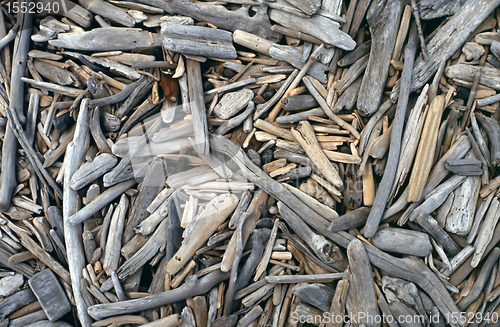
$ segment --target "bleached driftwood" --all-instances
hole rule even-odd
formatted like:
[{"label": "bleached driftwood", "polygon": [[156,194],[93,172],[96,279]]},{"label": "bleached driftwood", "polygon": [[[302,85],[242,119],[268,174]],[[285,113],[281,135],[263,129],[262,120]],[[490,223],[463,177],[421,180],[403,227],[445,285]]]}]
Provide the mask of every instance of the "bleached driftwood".
[{"label": "bleached driftwood", "polygon": [[237,56],[236,51],[232,43],[232,37],[231,33],[226,31],[198,26],[191,26],[187,25],[164,23],[161,28],[161,34],[163,37],[163,46],[168,50],[187,54],[228,59],[235,59]]}]

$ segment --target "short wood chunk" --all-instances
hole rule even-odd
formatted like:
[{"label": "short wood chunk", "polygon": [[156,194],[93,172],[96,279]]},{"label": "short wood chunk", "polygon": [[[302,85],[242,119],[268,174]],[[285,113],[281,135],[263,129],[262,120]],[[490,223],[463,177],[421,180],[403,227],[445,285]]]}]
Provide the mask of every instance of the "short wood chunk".
[{"label": "short wood chunk", "polygon": [[466,42],[463,47],[461,51],[465,54],[467,61],[474,60],[479,60],[484,53],[485,53],[485,51],[484,47],[475,42]]},{"label": "short wood chunk", "polygon": [[67,313],[71,311],[71,305],[62,287],[53,272],[49,269],[45,269],[29,279],[28,282],[33,292],[42,306],[42,308],[50,321],[56,321]]},{"label": "short wood chunk", "polygon": [[82,165],[73,175],[70,182],[70,187],[74,190],[78,190],[90,184],[113,168],[116,164],[118,160],[114,155],[107,153],[102,153],[96,157],[93,161],[88,162]]},{"label": "short wood chunk", "polygon": [[372,239],[372,243],[378,248],[384,251],[426,257],[431,253],[432,247],[428,235],[424,233],[405,229],[388,227],[377,232]]},{"label": "short wood chunk", "polygon": [[333,299],[335,291],[333,288],[321,283],[300,283],[295,286],[292,291],[295,296],[321,310],[326,312],[330,310],[330,305]]},{"label": "short wood chunk", "polygon": [[445,168],[455,174],[463,176],[478,176],[482,175],[483,171],[482,164],[480,160],[472,158],[467,159],[452,159],[446,160],[444,164]]},{"label": "short wood chunk", "polygon": [[225,120],[231,118],[237,114],[247,106],[249,102],[254,98],[254,94],[251,90],[247,89],[242,89],[242,90],[225,94],[220,101],[214,108],[213,113],[218,117]]},{"label": "short wood chunk", "polygon": [[171,51],[186,54],[220,58],[227,59],[233,59],[237,58],[236,50],[232,43],[232,33],[223,30],[197,26],[182,25],[180,24],[164,23],[161,29],[161,35],[164,36],[163,43],[164,48]]}]

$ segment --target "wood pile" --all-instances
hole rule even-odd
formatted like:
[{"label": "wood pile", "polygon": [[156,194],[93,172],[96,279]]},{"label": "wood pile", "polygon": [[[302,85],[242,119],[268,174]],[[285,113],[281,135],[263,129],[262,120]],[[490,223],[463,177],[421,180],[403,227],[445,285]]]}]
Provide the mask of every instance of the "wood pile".
[{"label": "wood pile", "polygon": [[159,0],[29,0],[21,2],[6,0],[0,12],[0,130],[1,144],[0,207],[0,326],[38,326],[299,327],[307,325],[334,327],[498,326],[500,310],[500,108],[500,0],[223,0],[219,1]]}]

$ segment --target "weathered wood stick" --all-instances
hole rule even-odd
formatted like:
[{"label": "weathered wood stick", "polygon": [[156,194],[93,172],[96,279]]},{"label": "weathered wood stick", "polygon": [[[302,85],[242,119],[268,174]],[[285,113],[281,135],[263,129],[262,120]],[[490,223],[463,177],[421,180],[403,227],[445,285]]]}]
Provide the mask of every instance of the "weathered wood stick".
[{"label": "weathered wood stick", "polygon": [[110,316],[135,312],[146,310],[154,308],[179,301],[187,298],[206,293],[214,286],[225,280],[229,277],[229,273],[225,273],[219,270],[216,270],[201,278],[196,275],[192,276],[188,281],[179,287],[171,290],[137,299],[106,304],[98,304],[89,307],[89,314],[95,319],[100,320]]},{"label": "weathered wood stick", "polygon": [[286,183],[281,183],[286,187],[298,198],[305,204],[317,213],[326,219],[326,220],[331,221],[337,219],[339,216],[337,212],[328,206],[324,204],[300,190]]},{"label": "weathered wood stick", "polygon": [[82,165],[73,175],[70,182],[70,187],[76,191],[90,184],[115,166],[118,160],[114,155],[107,153],[102,153],[96,157],[93,161],[88,162]]},{"label": "weathered wood stick", "polygon": [[372,244],[383,251],[426,257],[431,253],[432,247],[428,235],[421,232],[389,227],[378,231],[372,238]]},{"label": "weathered wood stick", "polygon": [[412,75],[412,91],[419,89],[428,81],[437,70],[442,61],[446,61],[462,46],[464,42],[473,32],[500,3],[499,0],[490,1],[486,0],[469,1],[463,5],[457,13],[445,24],[441,26],[428,43],[427,48],[431,59],[425,60],[422,55],[416,60]]},{"label": "weathered wood stick", "polygon": [[19,309],[33,302],[37,301],[37,299],[29,287],[21,290],[8,297],[1,301],[0,310],[0,316],[3,320],[9,315]]},{"label": "weathered wood stick", "polygon": [[125,218],[129,202],[124,193],[120,199],[120,201],[115,210],[111,219],[109,229],[109,233],[106,242],[106,246],[104,251],[103,268],[110,277],[112,271],[116,271],[118,268],[120,256],[121,243],[123,231],[125,223]]},{"label": "weathered wood stick", "polygon": [[108,189],[97,197],[90,203],[74,214],[68,217],[68,222],[75,225],[80,223],[92,217],[96,213],[103,208],[117,197],[123,193],[131,187],[136,184],[136,180],[128,180],[112,187]]},{"label": "weathered wood stick", "polygon": [[500,166],[500,142],[496,142],[500,137],[500,126],[498,122],[493,118],[487,117],[480,113],[477,113],[477,118],[487,133],[490,141],[490,147],[491,151],[490,152],[491,158],[489,162],[495,166]]},{"label": "weathered wood stick", "polygon": [[349,290],[346,301],[346,308],[348,313],[367,326],[379,326],[380,324],[373,321],[371,323],[366,317],[362,317],[361,312],[365,312],[369,316],[375,316],[379,314],[372,269],[370,267],[370,261],[364,246],[360,240],[355,239],[349,243],[347,250],[347,254],[349,262],[349,269],[347,276],[349,283]]},{"label": "weathered wood stick", "polygon": [[448,253],[452,255],[456,255],[460,250],[460,249],[446,232],[438,225],[436,220],[431,216],[423,213],[419,214],[415,221],[441,244]]},{"label": "weathered wood stick", "polygon": [[350,51],[354,49],[356,45],[349,35],[341,31],[339,27],[339,24],[319,15],[315,15],[310,18],[305,19],[276,9],[271,9],[270,12],[269,17],[283,26],[290,29],[308,34],[319,39],[325,43]]},{"label": "weathered wood stick", "polygon": [[45,264],[49,267],[60,276],[62,280],[63,280],[69,284],[71,283],[70,275],[68,271],[39,246],[32,238],[25,234],[21,234],[21,238],[20,240],[22,245],[36,257]]},{"label": "weathered wood stick", "polygon": [[[32,13],[18,13],[18,20],[17,24],[21,27],[14,46],[15,50],[13,54],[11,83],[10,86],[9,106],[13,109],[21,120],[23,120],[24,84],[20,79],[25,75],[27,56],[30,45],[30,39],[32,32]],[[18,147],[18,142],[14,133],[12,124],[8,124],[6,129],[2,147],[2,156],[0,182],[0,213],[9,210],[13,191],[17,184],[16,179],[16,154]],[[33,2],[27,1],[26,6]]]},{"label": "weathered wood stick", "polygon": [[66,164],[65,171],[63,200],[64,236],[67,252],[69,270],[71,278],[71,282],[77,310],[77,314],[82,326],[90,326],[91,320],[87,312],[87,306],[82,293],[82,271],[85,266],[85,255],[81,237],[82,233],[82,225],[70,225],[67,220],[70,215],[76,213],[78,206],[78,196],[76,192],[70,188],[70,181],[73,174],[84,161],[85,152],[87,151],[89,142],[89,115],[88,100],[84,100],[81,104],[74,135],[73,140],[68,146],[66,155],[68,159]]},{"label": "weathered wood stick", "polygon": [[193,125],[195,134],[196,148],[198,153],[205,155],[209,154],[209,148],[208,131],[205,104],[203,97],[203,89],[201,77],[200,63],[189,59],[186,59],[186,71],[188,80],[189,92],[189,98],[192,103],[190,107],[193,118]]},{"label": "weathered wood stick", "polygon": [[173,314],[168,316],[151,322],[143,325],[141,326],[146,327],[175,327],[181,325],[181,324],[184,320],[185,319],[181,319],[181,315],[177,314]]},{"label": "weathered wood stick", "polygon": [[498,213],[500,206],[499,202],[495,197],[491,203],[480,230],[479,229],[478,235],[476,241],[474,245],[475,249],[474,255],[471,262],[471,267],[476,267],[479,263],[483,256],[485,251],[492,240],[494,231],[494,226],[496,226],[498,221],[500,217]]},{"label": "weathered wood stick", "polygon": [[181,246],[173,258],[168,262],[166,270],[170,275],[177,273],[184,265],[194,255],[195,251],[201,247],[236,207],[238,201],[236,195],[220,195],[210,202],[206,208],[194,222],[192,227],[193,233],[196,233],[196,237],[192,238]]},{"label": "weathered wood stick", "polygon": [[339,248],[321,235],[319,235],[312,231],[307,224],[285,205],[281,202],[278,202],[278,210],[292,230],[306,243],[310,246],[314,253],[325,263],[340,271],[344,270],[346,267],[345,259]]},{"label": "weathered wood stick", "polygon": [[309,157],[330,183],[337,188],[342,189],[343,185],[342,179],[340,177],[337,167],[333,166],[321,149],[319,143],[316,138],[313,128],[308,121],[302,121],[299,123],[300,129],[298,130],[292,128],[291,131],[292,136],[293,136],[306,152]]},{"label": "weathered wood stick", "polygon": [[288,275],[270,276],[266,276],[265,279],[268,283],[274,284],[283,283],[294,283],[292,284],[301,283],[309,283],[314,282],[318,283],[325,282],[330,282],[335,280],[344,278],[346,274],[342,273],[332,273],[330,274],[303,275]]},{"label": "weathered wood stick", "polygon": [[361,86],[357,102],[357,107],[360,113],[367,116],[371,115],[378,109],[382,97],[382,93],[388,73],[391,58],[393,53],[399,26],[403,5],[399,2],[377,0],[371,3],[366,16],[372,37],[370,55]]},{"label": "weathered wood stick", "polygon": [[[251,213],[250,217],[247,217],[243,230],[242,239],[245,245],[250,235],[254,231],[257,221],[261,215],[261,203],[266,203],[268,196],[263,190],[258,190],[254,195],[247,210],[247,211]],[[229,271],[232,266],[232,262],[234,258],[236,249],[236,236],[238,235],[233,234],[227,247],[221,265],[221,271]],[[272,180],[267,174],[266,176]]]},{"label": "weathered wood stick", "polygon": [[437,140],[437,131],[439,127],[444,106],[444,96],[437,96],[431,104],[427,115],[417,153],[413,170],[410,178],[409,191],[407,201],[410,202],[419,201],[422,197],[422,193],[430,172],[432,163],[431,156],[433,156],[435,151]]},{"label": "weathered wood stick", "polygon": [[414,221],[415,218],[421,213],[430,214],[433,212],[445,202],[451,192],[464,183],[466,179],[464,176],[454,176],[439,186],[435,189],[430,194],[426,196],[426,200],[419,206],[410,214],[410,221]]},{"label": "weathered wood stick", "polygon": [[24,77],[20,78],[22,82],[27,83],[33,86],[50,91],[75,98],[79,96],[84,90],[79,89],[71,87],[63,86],[56,84],[47,82],[39,81],[32,79]]},{"label": "weathered wood stick", "polygon": [[232,36],[230,32],[218,29],[214,29],[198,26],[194,26],[171,23],[166,23],[161,25],[161,33],[164,37],[163,42],[163,47],[168,50],[174,51],[186,54],[227,59],[233,59],[237,58],[236,50],[232,44]]},{"label": "weathered wood stick", "polygon": [[395,117],[393,123],[393,129],[391,133],[390,146],[386,167],[376,195],[364,229],[364,236],[368,238],[372,237],[375,233],[385,210],[386,204],[389,198],[396,175],[396,171],[393,167],[397,167],[401,151],[401,146],[404,123],[410,90],[411,74],[413,65],[413,61],[416,53],[416,28],[412,26],[406,47],[404,52],[405,60],[405,65],[401,79],[401,86]]}]

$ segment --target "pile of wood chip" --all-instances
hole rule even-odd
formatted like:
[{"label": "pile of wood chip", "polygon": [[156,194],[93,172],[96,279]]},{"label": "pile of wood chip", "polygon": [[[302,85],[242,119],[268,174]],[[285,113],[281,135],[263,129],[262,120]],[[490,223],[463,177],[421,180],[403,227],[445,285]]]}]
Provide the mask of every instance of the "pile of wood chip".
[{"label": "pile of wood chip", "polygon": [[497,326],[500,322],[500,124],[500,0],[222,0],[218,1],[164,0],[29,0],[5,1],[0,12],[0,132],[1,142],[0,213],[0,327],[132,326],[203,327],[299,327],[303,325],[327,327],[392,327]]}]

